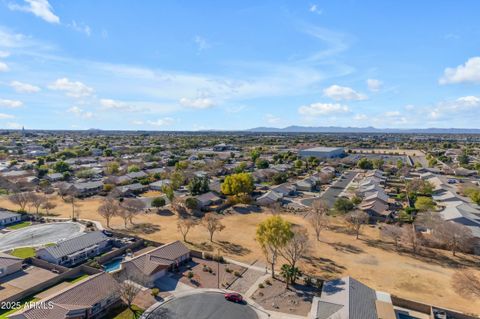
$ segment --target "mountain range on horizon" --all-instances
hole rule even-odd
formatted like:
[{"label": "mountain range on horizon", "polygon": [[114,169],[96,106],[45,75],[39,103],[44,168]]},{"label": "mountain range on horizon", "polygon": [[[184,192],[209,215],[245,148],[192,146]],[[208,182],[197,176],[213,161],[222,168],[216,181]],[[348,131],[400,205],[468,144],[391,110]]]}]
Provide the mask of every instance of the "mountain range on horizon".
[{"label": "mountain range on horizon", "polygon": [[329,126],[320,126],[316,127],[312,126],[303,126],[293,125],[282,128],[268,127],[257,127],[246,130],[250,132],[267,133],[269,132],[274,133],[282,133],[280,132],[289,133],[411,133],[444,134],[480,134],[480,129],[468,128],[407,128],[403,129],[395,128],[376,128],[371,126],[365,127],[351,127]]}]

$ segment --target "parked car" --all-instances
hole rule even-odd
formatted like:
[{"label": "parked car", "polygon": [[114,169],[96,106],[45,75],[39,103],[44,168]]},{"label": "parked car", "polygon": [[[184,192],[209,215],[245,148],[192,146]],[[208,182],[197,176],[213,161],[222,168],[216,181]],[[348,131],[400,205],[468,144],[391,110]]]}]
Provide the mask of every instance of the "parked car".
[{"label": "parked car", "polygon": [[236,293],[226,293],[225,295],[225,299],[232,302],[241,303],[243,300],[243,298],[240,294]]}]

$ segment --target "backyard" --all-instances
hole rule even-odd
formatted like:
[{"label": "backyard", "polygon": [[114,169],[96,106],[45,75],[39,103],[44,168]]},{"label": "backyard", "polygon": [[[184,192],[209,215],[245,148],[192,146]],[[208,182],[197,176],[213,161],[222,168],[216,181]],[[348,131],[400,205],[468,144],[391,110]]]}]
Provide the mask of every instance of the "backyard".
[{"label": "backyard", "polygon": [[[358,241],[342,223],[338,222],[329,230],[324,231],[320,236],[320,241],[315,241],[314,231],[302,216],[286,215],[284,217],[294,224],[306,227],[311,239],[311,253],[309,257],[301,261],[300,266],[304,272],[324,278],[330,278],[350,275],[377,290],[384,291],[403,297],[449,308],[480,314],[480,301],[466,299],[456,293],[451,287],[451,278],[461,264],[476,271],[479,257],[460,254],[455,258],[447,251],[425,249],[420,255],[413,255],[408,248],[396,251],[393,243],[381,241],[378,227],[364,227]],[[215,234],[213,243],[209,242],[207,230],[201,226],[194,227],[188,235],[188,245],[193,248],[216,253],[217,249],[224,255],[248,263],[258,260],[263,263],[264,258],[261,250],[255,239],[256,226],[269,215],[262,213],[244,213],[225,216],[222,221],[226,228],[221,232]],[[182,238],[177,229],[177,218],[174,214],[162,215],[152,213],[137,216],[134,221],[137,227],[136,234],[155,241],[166,242]],[[80,218],[98,220],[105,225],[105,221],[98,215],[97,209],[102,199],[95,197],[79,202]],[[71,206],[56,198],[58,205],[52,212],[60,217],[70,217]],[[123,230],[123,220],[115,216],[110,222],[111,228]],[[17,208],[4,197],[0,199],[0,207],[15,209]],[[142,228],[146,226],[148,230],[154,228],[154,232],[142,233]]]}]

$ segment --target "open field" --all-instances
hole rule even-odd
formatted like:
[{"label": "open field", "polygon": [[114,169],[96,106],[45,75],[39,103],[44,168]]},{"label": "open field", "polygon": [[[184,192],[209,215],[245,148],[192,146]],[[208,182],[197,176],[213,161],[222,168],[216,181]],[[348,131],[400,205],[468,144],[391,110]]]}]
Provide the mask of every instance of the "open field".
[{"label": "open field", "polygon": [[[419,256],[412,255],[408,249],[396,252],[393,244],[379,241],[379,230],[374,227],[365,227],[359,240],[354,238],[342,224],[337,224],[329,230],[322,233],[320,242],[313,241],[314,232],[302,216],[286,215],[284,217],[293,223],[306,227],[312,240],[312,252],[310,257],[302,262],[301,268],[307,272],[327,278],[351,275],[373,288],[407,298],[466,312],[480,314],[480,300],[467,300],[455,293],[451,287],[451,277],[460,264],[468,264],[478,268],[479,258],[460,254],[456,258],[446,251],[427,250]],[[220,249],[224,254],[238,260],[249,262],[263,259],[262,253],[254,239],[257,225],[270,215],[263,213],[254,213],[250,214],[234,214],[224,217],[222,221],[226,227],[224,231],[215,235],[213,245],[208,240],[208,233],[201,225],[193,229],[187,238],[196,249],[215,250]],[[172,214],[157,215],[152,213],[139,216],[135,219],[134,233],[153,240],[165,242],[182,238],[176,227],[177,217]],[[104,220],[97,214],[96,210],[100,202],[100,198],[91,198],[80,202],[80,218],[97,220],[105,224]],[[58,206],[52,211],[60,217],[69,217],[71,212],[70,206],[57,199]],[[111,220],[111,227],[115,229],[123,229],[123,220],[116,217]],[[0,207],[12,209],[17,209],[3,196],[0,200]]]}]

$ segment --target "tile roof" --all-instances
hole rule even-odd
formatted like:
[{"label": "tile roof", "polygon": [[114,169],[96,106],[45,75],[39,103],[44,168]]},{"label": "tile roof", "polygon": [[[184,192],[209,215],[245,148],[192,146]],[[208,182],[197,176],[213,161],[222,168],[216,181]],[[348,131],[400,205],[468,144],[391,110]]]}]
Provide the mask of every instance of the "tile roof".
[{"label": "tile roof", "polygon": [[73,310],[79,310],[83,309],[87,310],[101,301],[110,297],[114,297],[118,298],[118,283],[107,273],[101,273],[96,275],[92,276],[56,293],[45,299],[42,299],[42,302],[47,303],[51,302],[52,307],[33,308],[20,311],[11,315],[10,318],[35,319],[62,319],[67,318],[68,313]]},{"label": "tile roof", "polygon": [[22,261],[22,259],[5,253],[0,252],[0,267],[8,267],[8,266],[16,264]]}]

